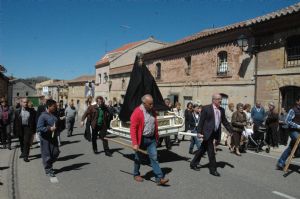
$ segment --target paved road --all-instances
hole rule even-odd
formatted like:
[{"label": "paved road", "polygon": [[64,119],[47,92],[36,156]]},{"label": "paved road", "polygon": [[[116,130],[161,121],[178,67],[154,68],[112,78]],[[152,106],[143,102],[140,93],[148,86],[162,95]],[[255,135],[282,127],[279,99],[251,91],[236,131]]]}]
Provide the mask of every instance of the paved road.
[{"label": "paved road", "polygon": [[[8,181],[8,186],[1,185],[1,199],[7,194],[10,198],[33,199],[54,198],[61,199],[76,198],[85,199],[102,198],[100,199],[151,198],[170,198],[175,199],[187,198],[191,199],[196,198],[252,198],[268,198],[272,199],[289,198],[300,198],[300,167],[299,158],[292,166],[292,170],[287,177],[283,177],[282,172],[275,170],[276,159],[273,156],[279,155],[274,152],[267,156],[263,154],[247,153],[240,157],[230,154],[226,148],[222,147],[217,155],[218,169],[222,176],[220,178],[209,175],[207,166],[208,158],[204,158],[202,162],[203,167],[199,172],[189,169],[189,161],[192,156],[187,154],[189,141],[181,142],[180,146],[174,146],[172,151],[167,151],[162,148],[159,153],[160,164],[170,181],[170,186],[164,187],[157,186],[153,181],[153,175],[150,167],[146,165],[141,167],[141,173],[145,176],[146,180],[142,183],[138,183],[134,181],[132,175],[133,162],[132,150],[110,142],[110,146],[113,151],[113,157],[107,157],[102,153],[96,155],[92,153],[91,144],[84,139],[82,133],[84,129],[76,128],[74,136],[67,138],[64,133],[59,161],[54,164],[57,174],[57,178],[58,182],[50,182],[50,179],[44,173],[42,168],[39,148],[34,148],[31,152],[30,162],[26,163],[18,157],[20,153],[19,149],[15,150],[15,157],[14,166],[10,165],[6,175],[11,178],[13,174],[13,179]],[[8,160],[13,159],[14,150],[5,153]],[[98,140],[98,148],[102,150],[102,143]],[[11,167],[16,167],[13,171]]]}]

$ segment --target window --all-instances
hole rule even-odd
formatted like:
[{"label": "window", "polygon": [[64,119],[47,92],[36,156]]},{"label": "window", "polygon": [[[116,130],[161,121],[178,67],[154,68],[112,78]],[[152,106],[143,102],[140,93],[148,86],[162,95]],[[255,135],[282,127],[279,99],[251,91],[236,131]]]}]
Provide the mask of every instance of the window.
[{"label": "window", "polygon": [[186,64],[185,71],[186,75],[190,75],[191,71],[191,56],[187,56],[189,57],[185,57]]},{"label": "window", "polygon": [[225,111],[228,105],[228,95],[222,93],[220,94],[222,98],[221,105],[221,107],[225,109]]},{"label": "window", "polygon": [[228,66],[227,57],[227,53],[226,51],[222,51],[218,53],[217,71],[217,75],[227,75],[228,73]]},{"label": "window", "polygon": [[104,74],[104,82],[105,84],[108,80],[108,76],[106,72]]},{"label": "window", "polygon": [[161,63],[157,63],[156,66],[156,79],[161,79]]},{"label": "window", "polygon": [[98,74],[98,83],[101,84],[101,74]]},{"label": "window", "polygon": [[287,68],[291,67],[295,67],[300,66],[300,35],[295,35],[297,36],[292,36],[287,39],[286,44],[286,58],[285,67]]}]

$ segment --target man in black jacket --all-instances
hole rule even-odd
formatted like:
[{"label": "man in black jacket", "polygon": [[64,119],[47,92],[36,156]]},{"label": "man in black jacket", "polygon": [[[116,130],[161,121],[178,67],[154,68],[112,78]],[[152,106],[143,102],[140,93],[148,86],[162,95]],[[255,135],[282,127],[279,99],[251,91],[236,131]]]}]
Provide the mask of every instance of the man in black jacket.
[{"label": "man in black jacket", "polygon": [[21,152],[20,158],[24,158],[24,162],[29,162],[28,155],[29,157],[30,144],[32,135],[35,133],[36,129],[36,115],[34,109],[28,107],[28,99],[26,98],[22,98],[21,101],[21,107],[15,111],[14,125],[16,132],[19,137]]},{"label": "man in black jacket", "polygon": [[217,171],[216,165],[216,161],[213,141],[216,140],[217,144],[221,138],[221,122],[229,132],[232,133],[232,129],[230,125],[225,116],[225,110],[221,107],[220,107],[222,99],[220,94],[214,94],[212,97],[212,104],[204,106],[202,110],[201,115],[200,121],[198,127],[198,137],[202,137],[203,141],[200,148],[196,153],[190,165],[191,169],[199,171],[201,169],[197,165],[199,164],[202,156],[207,151],[209,159],[210,167],[209,165],[210,174],[217,176],[221,176]]}]

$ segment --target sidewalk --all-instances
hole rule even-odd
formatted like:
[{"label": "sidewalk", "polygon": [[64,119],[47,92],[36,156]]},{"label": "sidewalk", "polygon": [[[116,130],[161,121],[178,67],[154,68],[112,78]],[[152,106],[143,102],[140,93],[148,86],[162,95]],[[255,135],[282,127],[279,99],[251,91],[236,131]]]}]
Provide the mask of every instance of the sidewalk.
[{"label": "sidewalk", "polygon": [[8,199],[10,194],[11,184],[11,174],[12,170],[11,166],[11,161],[14,151],[14,146],[12,150],[4,149],[1,148],[0,151],[0,198],[3,199]]}]

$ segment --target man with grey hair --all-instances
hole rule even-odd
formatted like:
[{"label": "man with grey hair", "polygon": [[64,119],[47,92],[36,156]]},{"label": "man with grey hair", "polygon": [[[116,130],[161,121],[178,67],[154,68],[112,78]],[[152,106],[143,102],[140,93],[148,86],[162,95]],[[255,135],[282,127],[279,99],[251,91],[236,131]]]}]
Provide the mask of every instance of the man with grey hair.
[{"label": "man with grey hair", "polygon": [[28,156],[29,156],[31,138],[34,133],[35,133],[36,129],[36,115],[34,109],[28,107],[28,99],[26,98],[22,98],[21,101],[21,107],[15,111],[14,124],[15,129],[17,134],[19,137],[21,152],[20,158],[24,158],[24,162],[29,162]]},{"label": "man with grey hair", "polygon": [[198,137],[202,137],[203,141],[199,149],[196,153],[193,159],[190,164],[190,168],[199,172],[200,168],[198,165],[200,162],[201,158],[207,150],[210,165],[209,166],[210,174],[216,176],[221,176],[217,171],[215,154],[214,145],[214,140],[220,143],[221,135],[221,122],[232,135],[232,129],[229,123],[226,118],[225,114],[225,110],[220,106],[221,104],[222,98],[220,94],[214,94],[212,97],[212,104],[204,106],[202,110],[200,120],[198,126]]},{"label": "man with grey hair", "polygon": [[131,121],[130,128],[130,132],[132,144],[135,151],[134,168],[134,180],[142,183],[143,179],[140,174],[139,169],[140,171],[141,158],[138,152],[138,148],[147,149],[150,161],[156,180],[157,185],[165,185],[169,180],[164,178],[164,174],[163,174],[158,162],[157,155],[157,149],[156,147],[158,139],[158,124],[156,114],[153,108],[153,99],[151,95],[147,94],[142,97],[142,104],[135,109],[131,116],[130,121]]}]

